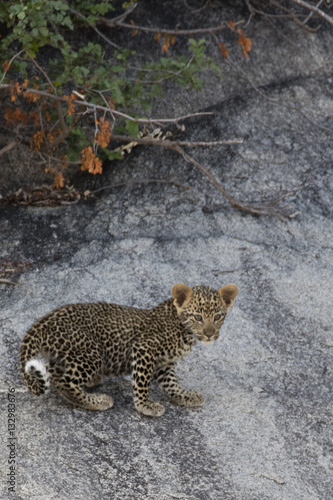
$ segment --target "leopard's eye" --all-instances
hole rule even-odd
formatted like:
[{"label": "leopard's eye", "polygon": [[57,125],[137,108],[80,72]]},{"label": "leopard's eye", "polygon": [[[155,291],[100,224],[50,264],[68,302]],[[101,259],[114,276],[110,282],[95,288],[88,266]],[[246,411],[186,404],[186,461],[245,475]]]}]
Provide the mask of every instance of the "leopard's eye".
[{"label": "leopard's eye", "polygon": [[214,316],[214,321],[218,321],[223,317],[222,314],[219,313]]},{"label": "leopard's eye", "polygon": [[198,314],[194,316],[194,319],[199,322],[203,322],[203,319],[201,315]]}]

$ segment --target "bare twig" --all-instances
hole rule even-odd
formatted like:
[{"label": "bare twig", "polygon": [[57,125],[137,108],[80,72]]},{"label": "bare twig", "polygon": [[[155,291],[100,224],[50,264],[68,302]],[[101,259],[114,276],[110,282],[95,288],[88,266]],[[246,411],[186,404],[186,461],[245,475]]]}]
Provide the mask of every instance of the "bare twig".
[{"label": "bare twig", "polygon": [[282,11],[286,13],[288,17],[289,17],[298,25],[304,28],[308,31],[312,33],[318,32],[319,28],[320,27],[312,28],[304,24],[304,21],[302,21],[298,18],[293,10],[289,9],[282,5],[281,5],[279,1],[275,0],[270,0],[270,3],[278,8]]},{"label": "bare twig", "polygon": [[283,38],[291,45],[296,49],[298,48],[298,45],[294,42],[288,37],[284,34],[283,30],[279,29],[275,23],[273,21],[272,17],[268,17],[267,19],[268,21],[280,36]]},{"label": "bare twig", "polygon": [[[44,70],[37,62],[36,60],[32,58],[28,51],[25,51],[26,54],[32,62],[43,75],[49,84],[52,89],[55,96],[57,96],[57,93],[55,88],[47,73]],[[56,108],[60,124],[64,134],[68,135],[68,128],[65,121],[61,108],[60,103],[59,101],[56,101]],[[42,124],[42,120],[40,120],[41,125]]]},{"label": "bare twig", "polygon": [[304,8],[313,12],[330,24],[333,25],[333,19],[316,6],[312,5],[307,2],[303,0],[289,0],[292,2]]},{"label": "bare twig", "polygon": [[7,279],[4,279],[0,278],[0,284],[13,285],[19,285],[19,283],[11,281]]},{"label": "bare twig", "polygon": [[24,52],[25,52],[25,49],[22,49],[21,51],[14,55],[11,59],[8,64],[8,69],[5,69],[4,73],[0,81],[0,85],[1,83],[5,77],[6,74],[13,61],[18,57]]},{"label": "bare twig", "polygon": [[183,0],[183,1],[185,5],[191,12],[192,13],[197,13],[202,11],[206,9],[207,7],[211,2],[211,0],[207,0],[205,4],[201,7],[197,9],[193,9],[187,4],[186,0]]},{"label": "bare twig", "polygon": [[43,75],[49,84],[53,91],[56,96],[57,94],[56,90],[55,88],[47,73],[45,71],[30,54],[26,49],[25,52],[25,53],[31,61],[36,67]]},{"label": "bare twig", "polygon": [[113,42],[92,24],[89,21],[84,15],[79,12],[78,12],[72,8],[68,7],[68,10],[85,21],[92,29],[110,45],[115,48],[120,49],[121,47],[115,43]]},{"label": "bare twig", "polygon": [[[177,30],[158,28],[153,28],[145,26],[140,26],[135,24],[127,23],[118,20],[118,18],[108,19],[100,16],[99,20],[105,25],[111,28],[115,27],[119,27],[129,29],[136,31],[141,31],[149,33],[162,34],[164,33],[169,35],[180,36],[192,36],[196,34],[210,33],[214,33],[226,29],[231,29],[227,22],[223,22],[218,26],[188,30],[175,29]],[[244,23],[244,21],[242,20],[235,23],[235,27]]]},{"label": "bare twig", "polygon": [[[51,142],[49,144],[47,148],[49,150],[53,149],[63,142],[69,135],[73,129],[77,124],[80,120],[81,118],[80,114],[79,116],[78,114],[68,128],[67,125],[64,131],[57,137]],[[57,104],[60,108],[60,104],[58,100]],[[62,116],[62,114],[58,117]]]},{"label": "bare twig", "polygon": [[[293,42],[274,24],[273,19],[280,18],[286,18],[293,17],[293,18],[295,22],[299,22],[299,24],[303,24],[297,19],[297,17],[295,21],[293,13],[287,9],[286,10],[290,13],[281,15],[273,14],[268,14],[268,13],[256,8],[252,5],[250,0],[245,0],[245,1],[250,12],[250,16],[245,26],[245,28],[249,25],[251,20],[254,15],[254,14],[258,14],[264,17],[270,22],[273,27],[283,38],[287,40],[287,42],[293,45],[297,48],[297,44]],[[280,9],[284,11],[282,8]]]},{"label": "bare twig", "polygon": [[[310,15],[301,15],[300,13],[296,13],[294,9],[286,7],[280,0],[269,0],[269,4],[275,6],[281,11],[285,13],[287,17],[291,18],[294,22],[307,30],[311,32],[317,32],[320,26],[313,28],[307,25],[307,23],[314,14],[327,22],[333,26],[333,18],[320,9],[319,8],[323,1],[321,0],[315,5],[303,0],[289,0],[290,2],[299,6],[304,9],[310,11]],[[254,7],[251,0],[245,0],[248,8],[250,12],[251,16],[255,13],[263,16],[268,18],[279,17],[274,14],[269,14],[259,8]],[[302,16],[304,19],[302,20]]]},{"label": "bare twig", "polygon": [[137,3],[135,3],[127,9],[124,13],[112,19],[116,24],[116,22],[120,22],[124,20],[131,13],[136,9],[137,5]]},{"label": "bare twig", "polygon": [[95,92],[102,98],[105,103],[105,104],[112,119],[112,124],[110,127],[110,128],[111,133],[114,127],[115,123],[115,120],[116,122],[113,111],[110,106],[102,91],[93,91]]},{"label": "bare twig", "polygon": [[[66,124],[62,111],[61,106],[59,101],[56,101],[56,108],[60,124],[63,131],[63,134],[60,135],[66,134],[66,137],[69,133],[69,130]],[[41,122],[42,124],[42,121]]]},{"label": "bare twig", "polygon": [[[166,76],[160,78],[156,80],[146,80],[142,79],[142,83],[146,85],[147,84],[154,84],[161,83],[164,81],[174,78],[179,75],[185,72],[190,66],[193,60],[193,58],[191,58],[185,67],[175,72],[176,71],[168,71],[164,70],[162,71]],[[155,70],[133,68],[137,71],[148,72],[148,71],[155,72],[157,71]],[[136,78],[131,81],[137,81],[138,78]]]},{"label": "bare twig", "polygon": [[212,146],[225,145],[238,144],[243,142],[243,139],[237,139],[214,141],[200,141],[196,142],[184,141],[173,141],[165,139],[158,139],[142,137],[132,137],[112,134],[111,139],[116,141],[133,142],[137,144],[148,145],[157,145],[163,147],[172,148],[175,146],[188,146],[192,147],[203,146]]},{"label": "bare twig", "polygon": [[[314,12],[312,10],[303,22],[304,25],[310,20],[313,15]],[[317,8],[320,7],[321,3],[322,5],[323,0],[320,0],[317,4],[316,6]]]},{"label": "bare twig", "polygon": [[10,150],[15,147],[19,144],[19,141],[12,141],[7,145],[3,147],[0,151],[0,156],[6,153]]}]

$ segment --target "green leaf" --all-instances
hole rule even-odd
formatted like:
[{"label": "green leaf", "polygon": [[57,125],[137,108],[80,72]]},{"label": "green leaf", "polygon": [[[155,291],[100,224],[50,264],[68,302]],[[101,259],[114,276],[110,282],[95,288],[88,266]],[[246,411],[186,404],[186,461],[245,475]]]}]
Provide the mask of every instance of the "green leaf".
[{"label": "green leaf", "polygon": [[117,152],[111,151],[106,148],[102,148],[103,152],[107,158],[110,161],[123,159],[123,155],[119,152]]},{"label": "green leaf", "polygon": [[47,37],[49,33],[49,30],[47,28],[43,27],[42,26],[39,30],[41,34],[45,37]]},{"label": "green leaf", "polygon": [[130,120],[127,119],[126,122],[126,129],[131,137],[137,137],[139,134],[139,124]]}]

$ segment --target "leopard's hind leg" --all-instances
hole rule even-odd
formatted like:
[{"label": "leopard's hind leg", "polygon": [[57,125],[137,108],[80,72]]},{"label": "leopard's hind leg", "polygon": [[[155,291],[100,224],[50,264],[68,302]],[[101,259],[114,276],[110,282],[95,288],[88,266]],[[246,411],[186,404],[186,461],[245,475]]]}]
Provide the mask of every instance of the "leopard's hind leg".
[{"label": "leopard's hind leg", "polygon": [[105,394],[87,393],[82,386],[90,386],[102,378],[99,375],[100,371],[100,367],[88,368],[85,370],[80,369],[82,365],[78,364],[76,356],[71,359],[68,355],[64,362],[51,358],[49,367],[52,383],[63,398],[74,405],[84,409],[93,410],[105,410],[113,406],[113,399],[109,396]]},{"label": "leopard's hind leg", "polygon": [[113,405],[113,399],[109,396],[105,394],[88,393],[81,388],[75,381],[68,381],[60,379],[55,385],[59,393],[64,399],[78,407],[89,410],[105,410],[111,408]]}]

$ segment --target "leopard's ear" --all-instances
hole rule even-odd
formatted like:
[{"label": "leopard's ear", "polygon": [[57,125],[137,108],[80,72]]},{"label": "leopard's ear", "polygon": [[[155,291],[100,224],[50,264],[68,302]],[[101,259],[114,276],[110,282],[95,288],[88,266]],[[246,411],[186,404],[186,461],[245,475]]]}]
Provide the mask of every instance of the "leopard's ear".
[{"label": "leopard's ear", "polygon": [[182,309],[184,307],[188,304],[191,299],[193,294],[193,290],[189,287],[183,284],[177,284],[172,287],[171,293],[174,299],[174,304],[178,310]]},{"label": "leopard's ear", "polygon": [[238,289],[236,285],[230,284],[219,289],[219,294],[224,304],[226,305],[227,309],[230,309],[233,305],[234,300],[238,294]]}]

